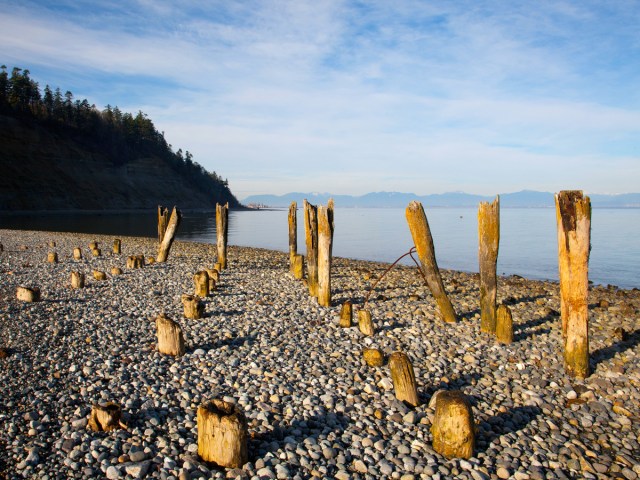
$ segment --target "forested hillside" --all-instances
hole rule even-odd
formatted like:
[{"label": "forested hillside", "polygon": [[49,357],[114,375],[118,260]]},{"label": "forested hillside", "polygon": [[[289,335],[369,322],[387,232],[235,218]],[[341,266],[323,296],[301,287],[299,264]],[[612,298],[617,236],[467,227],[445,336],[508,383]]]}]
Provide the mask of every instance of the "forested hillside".
[{"label": "forested hillside", "polygon": [[188,151],[174,151],[147,115],[140,111],[134,115],[108,105],[102,110],[84,100],[75,99],[71,91],[52,90],[47,84],[41,92],[39,84],[30,78],[30,72],[16,67],[9,73],[3,64],[0,74],[0,211],[30,210],[98,210],[155,208],[159,204],[187,209],[213,209],[216,203],[229,203],[231,208],[240,206],[225,181],[215,172],[208,172],[196,162]]}]

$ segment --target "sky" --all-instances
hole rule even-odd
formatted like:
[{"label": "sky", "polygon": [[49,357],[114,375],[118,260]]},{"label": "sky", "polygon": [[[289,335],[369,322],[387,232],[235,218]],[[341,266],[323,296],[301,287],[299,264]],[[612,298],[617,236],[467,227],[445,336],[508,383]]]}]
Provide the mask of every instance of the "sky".
[{"label": "sky", "polygon": [[293,191],[359,195],[375,191],[413,192],[420,195],[458,191],[488,195],[525,190],[583,189],[588,193],[640,192],[640,3],[635,0],[570,1],[398,0],[347,1],[335,0],[220,0],[171,2],[163,0],[62,0],[56,1],[0,0],[0,63],[29,69],[33,80],[69,91],[102,109],[108,104],[129,112],[146,112],[174,149],[190,150],[196,162],[226,178],[239,200],[254,194],[282,194]]}]

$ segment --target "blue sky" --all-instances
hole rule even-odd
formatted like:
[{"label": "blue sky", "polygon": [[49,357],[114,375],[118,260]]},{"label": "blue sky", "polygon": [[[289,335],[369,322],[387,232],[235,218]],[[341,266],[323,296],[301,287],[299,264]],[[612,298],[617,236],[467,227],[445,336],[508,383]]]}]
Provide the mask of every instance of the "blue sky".
[{"label": "blue sky", "polygon": [[355,194],[386,190],[425,194],[452,191],[491,194],[528,189],[551,191],[579,188],[592,193],[620,193],[640,190],[640,5],[636,0],[596,1],[345,1],[319,0],[261,1],[65,0],[53,2],[0,0],[0,63],[29,69],[34,80],[70,91],[103,109],[109,103],[129,112],[145,111],[174,147],[192,152],[196,161],[227,178],[239,199],[252,194],[309,191]]}]

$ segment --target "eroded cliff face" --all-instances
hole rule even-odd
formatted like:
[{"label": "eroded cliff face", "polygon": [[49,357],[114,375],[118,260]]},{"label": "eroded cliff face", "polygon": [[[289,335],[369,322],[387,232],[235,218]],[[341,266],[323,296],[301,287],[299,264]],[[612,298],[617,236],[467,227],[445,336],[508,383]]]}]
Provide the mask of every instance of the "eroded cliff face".
[{"label": "eroded cliff face", "polygon": [[224,194],[200,191],[189,184],[189,179],[177,173],[163,159],[151,157],[139,158],[125,165],[117,166],[114,161],[89,142],[81,142],[68,136],[50,131],[40,125],[31,125],[14,118],[0,115],[0,211],[65,210],[77,210],[153,209],[160,205],[171,206],[175,205],[183,209],[214,209],[216,202],[235,204],[235,198],[224,198]]}]

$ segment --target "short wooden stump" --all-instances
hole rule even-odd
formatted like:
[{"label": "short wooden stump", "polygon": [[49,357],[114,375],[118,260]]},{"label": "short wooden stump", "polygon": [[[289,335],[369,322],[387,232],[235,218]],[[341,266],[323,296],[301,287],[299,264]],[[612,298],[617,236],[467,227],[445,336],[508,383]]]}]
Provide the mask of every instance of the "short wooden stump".
[{"label": "short wooden stump", "polygon": [[435,415],[431,430],[433,437],[433,447],[435,451],[448,458],[471,458],[475,447],[475,426],[473,414],[470,402],[462,392],[457,391],[438,391],[435,403]]},{"label": "short wooden stump", "polygon": [[246,417],[240,408],[231,403],[218,399],[213,399],[200,405],[197,412],[198,440],[198,454],[203,461],[213,463],[224,468],[241,468],[248,460],[248,450],[247,446],[248,430]]}]

